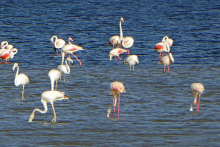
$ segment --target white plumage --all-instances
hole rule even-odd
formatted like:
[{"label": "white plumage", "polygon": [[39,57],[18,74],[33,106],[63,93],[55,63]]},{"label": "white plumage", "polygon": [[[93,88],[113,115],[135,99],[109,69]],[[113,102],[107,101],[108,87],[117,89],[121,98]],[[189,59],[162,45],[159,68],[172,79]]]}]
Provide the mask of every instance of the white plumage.
[{"label": "white plumage", "polygon": [[134,70],[134,65],[138,63],[139,63],[138,56],[136,55],[130,55],[125,59],[124,64],[126,64],[130,65],[130,72],[131,70],[131,66],[133,66],[133,72]]}]

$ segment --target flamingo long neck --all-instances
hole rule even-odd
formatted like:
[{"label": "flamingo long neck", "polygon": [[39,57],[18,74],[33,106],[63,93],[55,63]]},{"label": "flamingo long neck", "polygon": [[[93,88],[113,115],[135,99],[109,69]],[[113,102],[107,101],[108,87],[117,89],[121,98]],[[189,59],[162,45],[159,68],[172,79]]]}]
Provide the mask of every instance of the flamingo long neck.
[{"label": "flamingo long neck", "polygon": [[66,53],[62,52],[62,58],[61,65],[63,65],[65,54]]},{"label": "flamingo long neck", "polygon": [[16,81],[18,73],[19,73],[19,66],[17,66],[17,70],[15,76],[15,81]]},{"label": "flamingo long neck", "polygon": [[51,91],[54,91],[54,82],[55,82],[54,78],[49,79],[51,80]]},{"label": "flamingo long neck", "polygon": [[70,74],[70,68],[67,62],[67,59],[65,59],[65,66],[67,70],[67,74]]},{"label": "flamingo long neck", "polygon": [[55,38],[54,46],[56,47],[57,40],[58,40],[57,36],[53,37]]},{"label": "flamingo long neck", "polygon": [[48,109],[47,104],[47,102],[46,101],[42,99],[41,101],[44,107],[44,110],[43,111],[38,108],[34,109],[31,115],[30,114],[29,122],[33,122],[32,121],[34,118],[35,112],[37,111],[41,113],[46,113]]},{"label": "flamingo long neck", "polygon": [[120,21],[120,25],[119,23],[120,29],[120,40],[124,39],[123,38],[123,33],[122,29],[121,20]]}]

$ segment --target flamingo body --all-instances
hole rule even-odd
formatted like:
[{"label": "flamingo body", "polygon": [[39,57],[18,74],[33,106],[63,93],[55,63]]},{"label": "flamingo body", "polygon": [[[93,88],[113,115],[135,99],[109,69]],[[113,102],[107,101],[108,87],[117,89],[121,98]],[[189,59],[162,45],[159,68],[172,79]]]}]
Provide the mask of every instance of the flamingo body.
[{"label": "flamingo body", "polygon": [[[115,113],[115,108],[117,104],[117,95],[119,95],[118,100],[118,117],[119,119],[119,114],[120,108],[119,110],[120,106],[120,93],[126,92],[125,91],[125,89],[124,84],[118,81],[113,81],[115,82],[111,82],[110,87],[110,93],[113,94],[113,106],[114,108],[113,113],[111,117],[113,117],[114,111]],[[111,110],[111,104],[110,107],[108,111],[107,112],[107,117],[109,117]]]},{"label": "flamingo body", "polygon": [[19,70],[19,66],[18,63],[14,63],[14,65],[12,69],[13,69],[13,72],[17,66],[17,70],[14,81],[15,86],[19,86],[19,85],[23,86],[22,95],[22,99],[24,99],[24,86],[29,83],[29,79],[28,76],[22,73],[18,74]]},{"label": "flamingo body", "polygon": [[65,40],[59,38],[58,40],[58,37],[54,35],[55,36],[50,37],[52,38],[50,39],[54,46],[54,49],[52,50],[57,51],[57,56],[58,54],[58,50],[56,49],[61,49],[65,44]]},{"label": "flamingo body", "polygon": [[109,40],[108,44],[112,45],[111,44],[113,45],[113,50],[115,45],[119,45],[120,39],[118,35],[114,35],[116,36],[112,36]]},{"label": "flamingo body", "polygon": [[114,58],[114,55],[116,60],[117,60],[116,56],[121,60],[120,56],[118,56],[122,53],[127,52],[127,50],[126,49],[117,48],[113,49],[112,49],[109,54],[110,58],[111,61],[113,56]]},{"label": "flamingo body", "polygon": [[155,43],[154,49],[158,51],[160,54],[159,58],[160,56],[161,58],[161,53],[164,52],[170,52],[170,49],[173,43],[173,40],[167,36],[165,36],[164,38],[163,36],[162,42],[160,42],[156,44]]},{"label": "flamingo body", "polygon": [[138,56],[136,55],[129,55],[125,60],[124,64],[128,64],[130,67],[130,72],[131,70],[131,66],[133,66],[133,72],[134,70],[134,65],[138,63],[139,63]]},{"label": "flamingo body", "polygon": [[51,69],[48,74],[49,77],[51,82],[51,91],[54,91],[54,83],[56,80],[56,86],[55,91],[57,87],[57,82],[58,80],[61,76],[61,72],[59,70],[55,69]]},{"label": "flamingo body", "polygon": [[159,64],[164,64],[164,73],[166,70],[166,66],[168,66],[168,73],[169,71],[169,65],[174,62],[174,57],[173,59],[172,53],[169,53],[169,55],[163,56],[158,63]]},{"label": "flamingo body", "polygon": [[47,107],[47,103],[51,103],[51,105],[53,109],[54,115],[54,119],[53,117],[52,122],[56,122],[56,118],[57,118],[53,103],[54,102],[58,100],[68,99],[68,98],[65,94],[64,92],[56,91],[44,91],[41,95],[41,101],[44,107],[44,110],[43,111],[37,108],[33,110],[33,111],[29,118],[28,122],[32,122],[33,118],[34,120],[35,111],[37,111],[41,113],[46,113],[48,109]]},{"label": "flamingo body", "polygon": [[[194,105],[195,103],[197,107],[197,112],[199,112],[200,98],[201,95],[204,91],[204,87],[202,83],[194,83],[191,85],[191,89],[194,95]],[[190,111],[193,111],[192,106],[193,104],[191,104],[191,108]],[[197,95],[199,95],[199,100],[197,100]]]}]

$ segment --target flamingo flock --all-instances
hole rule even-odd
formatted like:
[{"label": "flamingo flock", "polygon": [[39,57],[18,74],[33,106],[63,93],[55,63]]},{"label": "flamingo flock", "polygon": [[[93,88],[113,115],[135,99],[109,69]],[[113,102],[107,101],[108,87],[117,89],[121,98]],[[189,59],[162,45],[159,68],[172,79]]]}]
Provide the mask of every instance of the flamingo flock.
[{"label": "flamingo flock", "polygon": [[[84,50],[82,47],[74,44],[74,40],[69,36],[67,45],[64,39],[58,38],[55,34],[50,40],[53,45],[53,49],[56,53],[57,56],[59,56],[58,50],[60,50],[62,58],[61,60],[61,64],[57,66],[57,69],[52,69],[48,72],[48,76],[50,80],[51,84],[51,90],[46,91],[42,92],[41,97],[41,101],[43,105],[44,110],[37,108],[34,109],[29,118],[28,122],[32,122],[34,118],[36,110],[41,113],[46,113],[48,109],[47,103],[50,103],[52,107],[54,115],[52,122],[56,122],[57,117],[54,106],[54,101],[68,99],[68,97],[65,92],[57,91],[57,87],[58,81],[63,73],[64,77],[64,83],[65,81],[65,74],[70,74],[70,62],[73,63],[73,59],[70,58],[71,53],[78,61],[80,66],[82,64],[80,60],[75,56],[74,52]],[[114,56],[116,61],[118,57],[120,61],[121,59],[120,54],[124,53],[128,54],[124,61],[124,64],[128,64],[130,67],[130,71],[134,71],[134,65],[139,63],[138,55],[130,55],[130,49],[134,43],[134,39],[131,37],[123,37],[122,24],[125,18],[121,17],[119,23],[119,35],[115,35],[110,38],[108,43],[112,45],[113,49],[110,50],[109,55],[111,61]],[[174,58],[170,50],[173,44],[173,39],[169,38],[168,36],[164,36],[161,42],[155,44],[154,49],[160,53],[159,58],[158,64],[164,64],[164,72],[166,72],[166,66],[168,66],[167,72],[171,71],[170,70],[170,64],[174,62]],[[116,106],[119,119],[120,107],[120,101],[121,93],[125,93],[125,87],[123,83],[118,81],[110,82],[110,92],[113,96],[112,101],[107,112],[107,118],[109,118],[111,113],[112,107],[113,105],[113,111],[111,117],[111,119],[116,111]],[[9,59],[13,59],[15,54],[19,51],[12,46],[14,45],[8,43],[8,41],[2,41],[1,44],[0,55],[0,59],[6,62],[2,64],[9,64]],[[15,62],[12,68],[13,72],[17,68],[14,81],[14,86],[21,86],[22,100],[24,100],[24,89],[25,85],[30,83],[29,78],[25,73],[19,73],[19,64]],[[200,97],[204,91],[204,87],[202,83],[192,83],[191,88],[194,95],[194,101],[195,102],[191,103],[190,111],[193,111],[193,104],[196,104],[197,112],[199,112],[200,106]],[[67,53],[69,56],[65,57]]]}]

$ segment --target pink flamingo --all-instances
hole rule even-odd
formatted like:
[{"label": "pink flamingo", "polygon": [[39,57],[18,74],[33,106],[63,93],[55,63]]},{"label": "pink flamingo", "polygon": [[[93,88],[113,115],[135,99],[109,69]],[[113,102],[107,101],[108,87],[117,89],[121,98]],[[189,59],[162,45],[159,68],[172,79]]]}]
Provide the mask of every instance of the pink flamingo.
[{"label": "pink flamingo", "polygon": [[[123,34],[121,23],[120,25],[120,44],[122,44],[122,46],[128,50],[127,52],[129,55],[129,51],[132,46],[133,46],[134,40],[132,37],[125,37],[124,39]],[[124,22],[123,16],[122,18],[121,16],[122,22]]]},{"label": "pink flamingo", "polygon": [[[75,52],[81,50],[85,50],[80,46],[79,46],[72,44],[69,40],[69,44],[66,44],[62,49],[62,50],[65,54],[69,54],[69,58],[71,53],[79,62],[81,66],[81,61],[74,55],[76,54],[72,54]],[[70,41],[70,38],[69,39]]]},{"label": "pink flamingo", "polygon": [[[114,109],[111,117],[113,117],[114,111],[115,113],[115,108],[117,104],[117,95],[119,95],[118,100],[118,117],[119,119],[120,104],[120,93],[126,92],[125,91],[125,89],[124,84],[118,81],[113,81],[115,82],[111,82],[110,87],[111,91],[110,91],[112,95],[113,93],[113,105]],[[108,118],[111,112],[111,104],[110,107],[108,111],[107,112],[107,118]]]},{"label": "pink flamingo", "polygon": [[118,56],[122,53],[127,52],[127,50],[126,49],[116,48],[114,49],[112,49],[109,54],[110,58],[111,61],[112,59],[112,57],[115,56],[115,60],[117,60],[116,56],[121,60],[120,56]]},{"label": "pink flamingo", "polygon": [[[204,88],[203,84],[199,83],[194,83],[191,85],[191,89],[194,94],[194,104],[196,104],[197,110],[197,112],[199,112],[200,98],[201,94],[204,92]],[[192,107],[193,103],[191,103],[191,106],[190,111],[193,111],[193,108]],[[197,99],[197,95],[199,95],[199,102]]]},{"label": "pink flamingo", "polygon": [[[114,36],[112,36],[109,40],[108,44],[111,45],[112,44],[113,45],[113,49],[114,49],[114,45],[117,45],[117,48],[119,44],[120,46],[120,37],[117,35]],[[119,24],[120,29],[121,27],[121,22],[124,22],[123,18],[121,17]]]},{"label": "pink flamingo", "polygon": [[[56,53],[57,50],[57,56],[58,54],[58,49],[62,49],[65,44],[65,41],[62,39],[58,39],[58,37],[54,35],[55,36],[50,37],[52,38],[50,39],[54,46],[53,49]],[[62,50],[61,51],[62,53]]]},{"label": "pink flamingo", "polygon": [[168,73],[169,71],[169,65],[174,62],[174,57],[173,59],[172,53],[170,53],[167,55],[162,57],[158,63],[159,64],[164,64],[164,73],[166,70],[166,65],[168,65]]},{"label": "pink flamingo", "polygon": [[9,62],[9,58],[13,59],[12,58],[14,57],[14,53],[15,54],[19,51],[15,48],[12,49],[12,48],[8,49],[3,49],[0,53],[0,59],[1,59],[5,60],[5,64],[8,64]]},{"label": "pink flamingo", "polygon": [[155,45],[154,49],[158,51],[160,54],[159,59],[161,56],[161,52],[163,52],[162,58],[164,54],[164,52],[170,52],[170,49],[173,43],[173,40],[167,36],[166,36],[161,40],[163,41],[156,44]]}]

